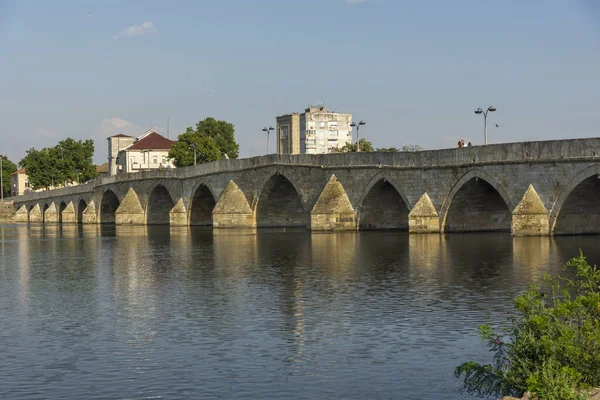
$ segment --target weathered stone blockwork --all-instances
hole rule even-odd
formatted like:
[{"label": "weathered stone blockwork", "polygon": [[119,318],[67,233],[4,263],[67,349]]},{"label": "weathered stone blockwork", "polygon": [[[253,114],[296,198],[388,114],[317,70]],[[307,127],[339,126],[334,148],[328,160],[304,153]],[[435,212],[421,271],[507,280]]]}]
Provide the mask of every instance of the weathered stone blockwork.
[{"label": "weathered stone blockwork", "polygon": [[413,233],[429,233],[461,231],[506,230],[515,235],[530,235],[600,233],[600,164],[596,155],[600,155],[600,138],[555,141],[512,143],[430,151],[387,153],[353,153],[322,155],[273,155],[237,160],[226,160],[185,168],[118,175],[97,180],[90,184],[20,196],[13,199],[15,209],[20,211],[18,220],[31,222],[72,221],[75,214],[77,222],[130,224],[167,223],[174,225],[211,225],[218,228],[253,228],[264,226],[303,226],[312,230],[407,229]]},{"label": "weathered stone blockwork", "polygon": [[14,205],[12,201],[3,201],[5,202],[0,202],[0,220],[13,220],[15,217],[15,210]]},{"label": "weathered stone blockwork", "polygon": [[532,184],[529,186],[523,197],[512,212],[512,234],[515,236],[541,236],[549,234],[549,228],[548,213]]}]

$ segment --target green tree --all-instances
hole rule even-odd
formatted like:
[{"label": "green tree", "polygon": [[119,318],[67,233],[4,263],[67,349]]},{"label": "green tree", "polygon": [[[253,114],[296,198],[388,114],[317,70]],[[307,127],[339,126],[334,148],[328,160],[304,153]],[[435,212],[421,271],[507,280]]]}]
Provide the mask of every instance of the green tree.
[{"label": "green tree", "polygon": [[480,326],[480,334],[494,353],[493,364],[483,365],[473,362],[466,362],[456,368],[455,375],[464,379],[463,383],[466,391],[481,397],[503,395],[522,396],[525,391],[542,400],[577,400],[585,398],[585,389],[600,386],[600,270],[595,266],[590,266],[581,252],[579,256],[571,259],[564,268],[571,277],[545,276],[541,287],[531,287],[514,301],[514,311],[503,334],[494,333],[489,325]]},{"label": "green tree", "polygon": [[85,182],[98,176],[93,160],[94,150],[94,144],[93,140],[78,141],[68,138],[56,144],[55,149],[57,157],[57,165],[59,182],[63,183]]},{"label": "green tree", "polygon": [[26,151],[26,155],[19,163],[20,166],[25,168],[32,189],[36,190],[51,187],[54,182],[55,176],[58,180],[57,156],[53,148],[45,148],[41,150],[36,150],[34,147]]},{"label": "green tree", "polygon": [[98,176],[93,161],[94,147],[93,140],[78,141],[68,138],[58,143],[55,147],[38,150],[34,148],[27,150],[26,155],[18,164],[25,168],[30,182],[34,190],[65,185],[66,183],[83,182]]},{"label": "green tree", "polygon": [[391,148],[377,148],[377,152],[396,152],[400,151],[398,149],[394,147],[389,147]]},{"label": "green tree", "polygon": [[185,133],[178,136],[178,140],[173,146],[169,153],[169,157],[174,160],[174,164],[178,167],[182,167],[194,165],[194,146],[196,150],[196,163],[205,163],[221,159],[225,154],[229,158],[237,158],[239,155],[239,144],[235,141],[234,128],[233,124],[209,117],[196,124],[196,128],[188,127]]},{"label": "green tree", "polygon": [[423,149],[420,145],[410,144],[406,145],[403,145],[401,149],[401,151],[406,152],[411,152],[422,151]]},{"label": "green tree", "polygon": [[2,178],[3,184],[1,189],[4,197],[9,197],[11,194],[10,186],[11,182],[10,181],[10,175],[17,170],[17,166],[12,162],[4,155],[0,155],[0,157],[2,164]]},{"label": "green tree", "polygon": [[217,120],[211,117],[208,117],[196,124],[196,132],[202,136],[206,136],[212,138],[216,144],[219,151],[219,156],[226,154],[231,159],[236,159],[239,155],[239,145],[235,139],[235,134],[234,125],[228,122],[220,120]]},{"label": "green tree", "polygon": [[169,153],[169,157],[173,159],[176,167],[184,167],[194,165],[194,147],[195,145],[196,163],[199,164],[219,160],[221,157],[221,153],[213,137],[196,132],[192,127],[188,127],[185,133],[178,136],[178,141],[174,143]]},{"label": "green tree", "polygon": [[[357,147],[356,143],[347,143],[341,147],[333,148],[333,152],[343,153],[346,152],[357,152]],[[375,150],[372,143],[363,138],[359,139],[360,147],[360,152],[374,152]]]}]

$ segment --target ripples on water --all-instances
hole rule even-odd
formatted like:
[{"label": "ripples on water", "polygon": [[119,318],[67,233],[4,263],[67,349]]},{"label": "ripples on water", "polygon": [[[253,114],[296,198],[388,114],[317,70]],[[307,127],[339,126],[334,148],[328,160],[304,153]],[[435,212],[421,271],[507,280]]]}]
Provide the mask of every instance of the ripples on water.
[{"label": "ripples on water", "polygon": [[475,333],[480,323],[504,321],[513,298],[546,272],[557,273],[564,262],[582,248],[592,263],[599,260],[598,237],[514,238],[506,234],[409,235],[404,233],[374,232],[318,234],[294,230],[214,231],[202,228],[0,225],[0,398],[38,399],[67,398],[105,399],[190,398],[265,399],[269,398],[426,399],[464,399],[452,374],[456,365],[470,359],[486,362],[489,355]]}]

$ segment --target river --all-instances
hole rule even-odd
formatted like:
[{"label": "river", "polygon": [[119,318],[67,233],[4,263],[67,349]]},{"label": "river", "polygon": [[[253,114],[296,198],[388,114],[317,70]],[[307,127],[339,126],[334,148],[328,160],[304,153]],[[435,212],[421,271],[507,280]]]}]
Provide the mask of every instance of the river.
[{"label": "river", "polygon": [[600,260],[599,236],[513,238],[508,234],[411,235],[391,232],[310,233],[303,230],[215,231],[205,228],[25,225],[3,224],[0,229],[0,399],[189,399],[193,398],[256,399],[466,399],[452,370],[464,360],[489,361],[490,354],[477,335],[477,326],[483,323],[502,324],[511,309],[511,300],[531,284],[539,282],[544,273],[556,273],[581,247],[591,263]]}]

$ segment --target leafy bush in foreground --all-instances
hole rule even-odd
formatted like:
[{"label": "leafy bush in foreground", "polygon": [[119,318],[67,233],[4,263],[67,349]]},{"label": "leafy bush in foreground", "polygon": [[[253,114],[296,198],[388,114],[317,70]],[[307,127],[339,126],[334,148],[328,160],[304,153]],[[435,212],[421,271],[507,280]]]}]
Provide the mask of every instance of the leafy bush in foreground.
[{"label": "leafy bush in foreground", "polygon": [[466,362],[456,368],[455,376],[464,378],[463,386],[466,392],[484,397],[493,395],[500,396],[504,395],[521,396],[528,391],[541,400],[578,400],[583,398],[581,389],[600,386],[600,270],[595,266],[590,266],[581,252],[579,256],[569,260],[563,269],[574,271],[574,278],[544,275],[542,287],[531,287],[514,301],[514,311],[501,335],[494,333],[489,325],[480,326],[480,335],[494,353],[493,364],[481,365],[475,362]]}]

